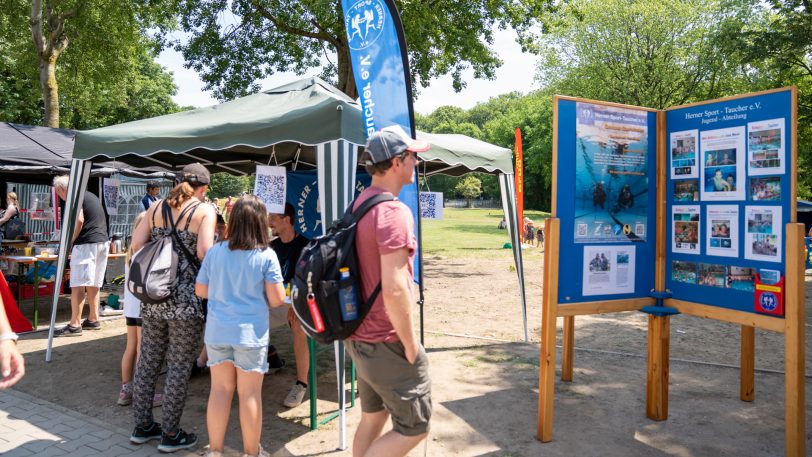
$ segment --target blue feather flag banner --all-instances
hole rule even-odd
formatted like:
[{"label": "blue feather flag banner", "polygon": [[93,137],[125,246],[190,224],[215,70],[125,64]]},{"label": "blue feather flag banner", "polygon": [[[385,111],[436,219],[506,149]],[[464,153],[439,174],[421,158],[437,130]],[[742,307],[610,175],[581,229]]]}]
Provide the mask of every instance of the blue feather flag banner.
[{"label": "blue feather flag banner", "polygon": [[[415,139],[414,115],[406,45],[399,14],[393,0],[342,0],[343,12],[355,81],[363,116],[363,125],[367,136],[386,127],[398,125]],[[416,178],[414,183],[405,187],[398,197],[410,208],[415,219],[415,235],[419,236],[418,186]],[[415,259],[415,279],[420,278],[420,254]]]}]

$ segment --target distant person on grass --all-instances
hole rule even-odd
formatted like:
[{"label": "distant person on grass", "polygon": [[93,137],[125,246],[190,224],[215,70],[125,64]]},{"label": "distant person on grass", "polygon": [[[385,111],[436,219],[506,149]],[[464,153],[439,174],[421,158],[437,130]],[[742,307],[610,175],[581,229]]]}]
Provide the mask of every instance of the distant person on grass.
[{"label": "distant person on grass", "polygon": [[[102,329],[98,320],[100,300],[99,292],[104,280],[110,244],[108,237],[106,217],[99,198],[89,191],[85,191],[83,201],[77,215],[73,236],[70,263],[71,317],[68,325],[54,331],[54,337],[71,336],[81,336],[83,329],[92,330]],[[69,181],[67,174],[53,178],[53,186],[60,199],[66,200]],[[88,319],[80,321],[86,299],[89,306]]]},{"label": "distant person on grass", "polygon": [[224,443],[234,391],[238,392],[240,423],[245,456],[268,456],[259,443],[262,426],[262,392],[263,374],[268,371],[267,350],[269,338],[269,307],[283,307],[285,295],[279,261],[274,251],[270,249],[265,206],[256,196],[248,195],[239,199],[233,208],[228,242],[218,243],[207,253],[197,277],[195,291],[198,296],[209,299],[205,336],[211,374],[211,387],[207,411],[207,422],[210,444],[209,457],[223,457]]},{"label": "distant person on grass", "polygon": [[[412,307],[415,302],[412,291],[414,254],[417,246],[413,231],[413,217],[408,207],[398,200],[375,205],[358,223],[355,246],[360,268],[360,297],[369,297],[380,282],[381,291],[361,325],[347,341],[347,349],[356,366],[362,413],[353,444],[353,455],[357,457],[404,456],[427,436],[431,414],[431,383],[428,373],[428,359],[413,330]],[[404,186],[413,182],[418,153],[428,150],[428,143],[414,140],[390,131],[381,131],[370,136],[360,160],[372,178],[371,186],[365,189],[355,201],[355,210],[363,201],[385,192],[397,196]],[[381,434],[391,416],[392,430]]]},{"label": "distant person on grass", "polygon": [[536,235],[537,247],[543,247],[544,239],[544,232],[542,227],[539,227],[536,232]]}]

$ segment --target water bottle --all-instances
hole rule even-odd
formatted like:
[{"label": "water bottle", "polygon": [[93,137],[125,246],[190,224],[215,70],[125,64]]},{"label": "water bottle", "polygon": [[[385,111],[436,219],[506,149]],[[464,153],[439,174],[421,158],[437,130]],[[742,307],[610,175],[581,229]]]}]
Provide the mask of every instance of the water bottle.
[{"label": "water bottle", "polygon": [[[352,321],[358,318],[358,311],[356,287],[354,283],[353,283],[339,290],[340,311],[344,322]],[[340,282],[350,278],[349,268],[344,267],[339,270],[340,274]]]}]

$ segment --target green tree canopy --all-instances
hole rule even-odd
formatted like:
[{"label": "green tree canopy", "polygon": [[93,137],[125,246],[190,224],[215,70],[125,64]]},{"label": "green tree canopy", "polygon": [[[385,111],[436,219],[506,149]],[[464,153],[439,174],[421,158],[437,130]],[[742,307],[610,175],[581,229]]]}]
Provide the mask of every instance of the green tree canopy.
[{"label": "green tree canopy", "polygon": [[[124,119],[131,118],[139,112],[145,115],[163,114],[177,109],[173,102],[159,110],[149,99],[164,105],[166,100],[156,100],[155,95],[160,91],[167,99],[174,91],[170,76],[152,62],[157,50],[157,42],[147,36],[147,30],[159,31],[172,25],[174,11],[171,0],[131,1],[101,0],[5,0],[0,11],[0,46],[3,50],[0,60],[0,86],[13,87],[12,94],[0,92],[0,113],[6,120],[57,127],[95,126],[121,119],[111,115],[113,111],[128,112]],[[144,103],[154,105],[148,110],[135,99],[144,96]],[[60,113],[65,113],[67,119],[62,119]],[[164,74],[153,82],[158,73]]]},{"label": "green tree canopy", "polygon": [[[192,36],[188,42],[176,44],[185,56],[188,67],[198,71],[206,85],[204,89],[213,90],[217,98],[223,100],[245,95],[259,90],[258,81],[277,72],[290,71],[301,74],[312,68],[322,68],[321,76],[336,82],[339,89],[353,98],[357,97],[349,55],[340,1],[308,0],[240,0],[224,1],[180,0],[181,28]],[[553,2],[546,0],[525,0],[419,1],[395,0],[404,25],[413,79],[425,88],[433,77],[451,73],[455,90],[464,88],[463,71],[473,68],[475,77],[492,79],[501,62],[492,48],[494,29],[510,27],[516,30],[521,43],[527,43],[536,17]]]},{"label": "green tree canopy", "polygon": [[216,173],[212,175],[209,193],[210,198],[220,198],[232,196],[234,197],[238,196],[242,193],[250,190],[249,184],[252,184],[247,176],[236,176],[225,173]]},{"label": "green tree canopy", "polygon": [[469,207],[473,206],[471,200],[478,198],[482,193],[481,180],[472,174],[467,174],[457,184],[455,187],[455,191],[469,202]]},{"label": "green tree canopy", "polygon": [[542,56],[538,68],[538,78],[544,87],[553,88],[563,94],[661,109],[694,101],[715,98],[738,89],[737,80],[739,69],[721,50],[720,35],[732,22],[741,26],[742,17],[737,9],[722,4],[722,0],[666,0],[655,2],[644,0],[574,0],[550,16],[547,22],[552,24],[538,40]]}]

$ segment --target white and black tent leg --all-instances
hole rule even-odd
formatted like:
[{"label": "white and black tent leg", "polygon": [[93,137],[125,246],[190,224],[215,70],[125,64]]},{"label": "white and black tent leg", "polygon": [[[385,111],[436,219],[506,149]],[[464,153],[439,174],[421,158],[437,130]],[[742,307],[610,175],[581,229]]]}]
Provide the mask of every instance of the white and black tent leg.
[{"label": "white and black tent leg", "polygon": [[53,298],[45,361],[50,363],[52,354],[52,348],[55,326],[57,307],[59,299],[59,293],[61,289],[67,261],[71,246],[76,221],[79,209],[83,200],[89,180],[92,162],[85,160],[74,159],[71,164],[70,177],[61,228],[59,250],[54,288],[55,292]]},{"label": "white and black tent leg", "polygon": [[521,299],[523,321],[524,339],[525,343],[529,341],[528,332],[526,299],[521,246],[521,232],[519,226],[516,203],[516,195],[513,174],[500,174],[499,177],[501,194],[505,216],[507,223],[507,227],[511,241],[515,264],[519,282],[519,287]]}]

